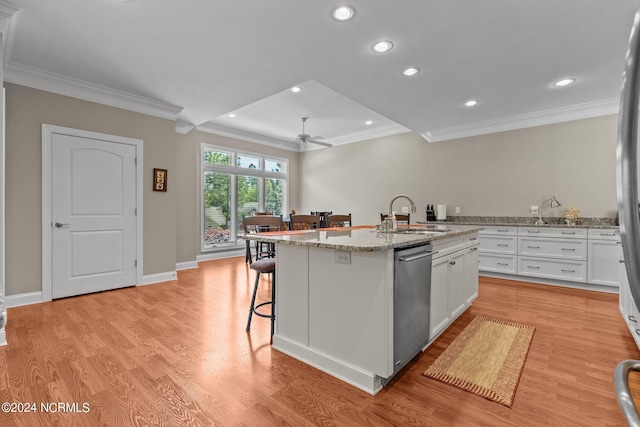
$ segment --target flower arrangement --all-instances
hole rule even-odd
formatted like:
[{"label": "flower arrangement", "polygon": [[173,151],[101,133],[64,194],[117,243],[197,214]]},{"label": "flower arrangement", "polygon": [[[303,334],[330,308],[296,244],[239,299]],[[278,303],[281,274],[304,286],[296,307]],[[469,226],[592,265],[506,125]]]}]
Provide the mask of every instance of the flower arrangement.
[{"label": "flower arrangement", "polygon": [[572,225],[576,225],[580,223],[580,212],[578,209],[574,208],[568,208],[565,214],[565,220],[566,224],[572,226]]}]

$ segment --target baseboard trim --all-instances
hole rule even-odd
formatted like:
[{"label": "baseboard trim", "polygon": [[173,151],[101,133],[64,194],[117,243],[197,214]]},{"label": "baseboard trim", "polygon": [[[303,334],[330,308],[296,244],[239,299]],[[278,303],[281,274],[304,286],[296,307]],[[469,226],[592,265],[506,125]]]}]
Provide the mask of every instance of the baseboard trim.
[{"label": "baseboard trim", "polygon": [[152,284],[170,281],[177,279],[177,271],[171,271],[169,272],[159,273],[155,274],[145,275],[143,277],[143,282],[140,286],[144,286]]},{"label": "baseboard trim", "polygon": [[614,286],[609,286],[580,282],[566,281],[542,278],[531,276],[517,275],[504,273],[500,273],[484,271],[480,271],[478,276],[484,276],[492,278],[496,278],[524,282],[570,288],[607,293],[619,294],[619,288]]},{"label": "baseboard trim", "polygon": [[212,253],[202,254],[197,256],[197,262],[214,260],[223,259],[241,256],[245,256],[246,252],[245,248],[234,250],[229,251],[211,252]]},{"label": "baseboard trim", "polygon": [[176,264],[176,271],[184,270],[189,269],[193,269],[198,267],[198,263],[196,259],[193,261],[181,262]]},{"label": "baseboard trim", "polygon": [[35,304],[43,302],[43,298],[41,290],[36,292],[32,292],[20,294],[15,295],[5,296],[5,307],[10,308],[28,305]]}]

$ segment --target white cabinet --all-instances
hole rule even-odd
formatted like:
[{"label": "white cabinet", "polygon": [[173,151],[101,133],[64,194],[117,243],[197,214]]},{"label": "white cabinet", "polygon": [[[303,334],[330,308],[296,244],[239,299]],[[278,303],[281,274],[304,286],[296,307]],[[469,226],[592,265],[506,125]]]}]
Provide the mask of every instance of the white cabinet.
[{"label": "white cabinet", "polygon": [[544,278],[583,282],[587,281],[587,229],[572,229],[552,227],[518,227],[518,274]]},{"label": "white cabinet", "polygon": [[466,238],[452,239],[441,243],[434,241],[433,250],[438,252],[434,257],[432,265],[430,314],[430,329],[429,340],[431,341],[435,338],[461,314],[465,311],[477,296],[478,290],[478,267],[477,252],[478,242],[477,235],[471,235]]},{"label": "white cabinet", "polygon": [[513,226],[508,227],[494,226],[486,226],[479,234],[478,260],[479,262],[478,269],[482,271],[517,274],[517,227]]},{"label": "white cabinet", "polygon": [[632,336],[638,347],[640,347],[640,313],[631,294],[629,283],[624,263],[620,261],[620,289],[619,296],[620,310],[624,320],[628,327]]},{"label": "white cabinet", "polygon": [[588,254],[588,282],[601,285],[619,287],[621,283],[621,272],[619,260],[622,259],[622,253],[620,235],[619,230],[607,230],[589,229]]}]

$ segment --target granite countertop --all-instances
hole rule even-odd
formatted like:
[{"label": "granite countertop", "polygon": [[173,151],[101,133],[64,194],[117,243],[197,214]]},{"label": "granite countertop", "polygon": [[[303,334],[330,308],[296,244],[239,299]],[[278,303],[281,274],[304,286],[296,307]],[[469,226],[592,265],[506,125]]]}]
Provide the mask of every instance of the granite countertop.
[{"label": "granite countertop", "polygon": [[486,216],[449,216],[446,221],[426,222],[422,222],[423,224],[434,225],[444,225],[448,226],[451,224],[468,225],[489,226],[517,226],[540,227],[555,227],[578,228],[609,229],[619,229],[616,218],[581,218],[580,225],[570,226],[565,223],[563,218],[554,217],[548,218],[542,218],[549,224],[539,225],[535,225],[536,217],[508,217]]},{"label": "granite countertop", "polygon": [[[430,232],[426,234],[410,234],[379,232],[374,226],[366,226],[293,231],[272,232],[252,234],[241,236],[248,240],[257,240],[270,243],[280,243],[292,245],[317,247],[348,251],[365,252],[371,252],[405,247],[480,231],[483,227],[457,224],[447,224],[443,226],[437,223],[436,227],[432,225],[421,227]],[[411,228],[421,228],[412,224]]]}]

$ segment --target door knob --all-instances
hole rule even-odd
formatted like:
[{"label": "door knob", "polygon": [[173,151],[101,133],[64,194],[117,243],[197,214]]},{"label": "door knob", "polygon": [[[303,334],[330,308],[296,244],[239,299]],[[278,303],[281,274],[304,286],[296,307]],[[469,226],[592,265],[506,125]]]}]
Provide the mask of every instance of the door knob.
[{"label": "door knob", "polygon": [[58,229],[59,228],[66,226],[70,226],[72,224],[68,223],[55,222],[54,226],[55,225]]}]

